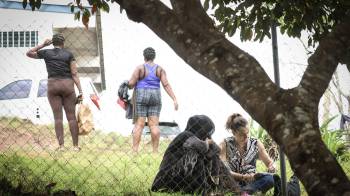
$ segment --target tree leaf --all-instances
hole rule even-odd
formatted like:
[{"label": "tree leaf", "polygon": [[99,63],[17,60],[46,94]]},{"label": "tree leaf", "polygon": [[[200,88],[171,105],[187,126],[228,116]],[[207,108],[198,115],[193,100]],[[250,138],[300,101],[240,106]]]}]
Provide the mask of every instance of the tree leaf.
[{"label": "tree leaf", "polygon": [[280,29],[281,34],[284,34],[287,28],[287,26],[286,25],[282,25],[281,24]]},{"label": "tree leaf", "polygon": [[36,1],[35,5],[37,9],[40,9],[41,5],[41,1],[43,0],[36,0]]},{"label": "tree leaf", "polygon": [[22,3],[23,8],[24,10],[27,6],[27,0],[23,0]]},{"label": "tree leaf", "polygon": [[310,38],[308,38],[308,46],[309,48],[312,44],[312,39]]},{"label": "tree leaf", "polygon": [[80,20],[80,11],[77,11],[74,15],[74,19],[76,20]]},{"label": "tree leaf", "polygon": [[85,15],[83,15],[82,20],[83,23],[86,28],[88,29],[89,17]]},{"label": "tree leaf", "polygon": [[33,12],[35,9],[35,0],[29,0],[29,4]]},{"label": "tree leaf", "polygon": [[110,9],[108,3],[104,1],[102,3],[102,10],[108,13],[109,13]]},{"label": "tree leaf", "polygon": [[84,9],[83,15],[82,18],[82,22],[87,29],[88,27],[89,19],[91,15],[90,16],[90,11],[88,9]]},{"label": "tree leaf", "polygon": [[204,9],[207,11],[209,7],[209,0],[205,0],[204,5]]},{"label": "tree leaf", "polygon": [[259,31],[256,31],[256,34],[254,40],[255,41],[259,40],[261,37],[262,33],[259,29]]},{"label": "tree leaf", "polygon": [[95,4],[92,6],[91,13],[94,14],[97,10],[97,6]]},{"label": "tree leaf", "polygon": [[235,33],[237,28],[233,26],[231,26],[229,30],[228,28],[228,36],[232,37]]},{"label": "tree leaf", "polygon": [[253,35],[253,33],[252,28],[247,27],[249,28],[246,29],[246,33],[244,34],[246,34],[246,38],[247,40],[251,40]]},{"label": "tree leaf", "polygon": [[218,4],[219,3],[218,0],[212,0],[212,9],[214,9]]}]

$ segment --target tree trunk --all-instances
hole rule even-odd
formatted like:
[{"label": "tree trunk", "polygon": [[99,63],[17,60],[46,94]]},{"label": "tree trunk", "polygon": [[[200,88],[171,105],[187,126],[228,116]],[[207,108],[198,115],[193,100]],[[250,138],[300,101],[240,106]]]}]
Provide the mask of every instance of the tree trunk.
[{"label": "tree trunk", "polygon": [[350,47],[350,20],[338,26],[319,46],[315,53],[309,59],[309,64],[299,85],[293,89],[286,90],[279,88],[272,82],[258,62],[251,56],[226,39],[224,35],[216,29],[213,22],[202,7],[200,0],[171,0],[173,9],[169,8],[158,0],[115,0],[126,12],[130,20],[144,23],[162,39],[184,60],[195,70],[220,86],[233,98],[261,125],[266,129],[271,136],[282,148],[290,160],[292,167],[310,195],[341,195],[350,194],[350,182],[343,170],[322,141],[320,134],[318,122],[318,107],[319,101],[327,87],[338,63],[344,60],[344,51]]}]

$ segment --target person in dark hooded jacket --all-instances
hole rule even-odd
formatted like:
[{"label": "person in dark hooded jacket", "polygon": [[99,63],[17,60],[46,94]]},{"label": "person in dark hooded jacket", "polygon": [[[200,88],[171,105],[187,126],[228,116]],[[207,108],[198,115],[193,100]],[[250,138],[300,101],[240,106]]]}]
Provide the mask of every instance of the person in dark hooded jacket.
[{"label": "person in dark hooded jacket", "polygon": [[[219,186],[219,176],[227,171],[219,156],[220,152],[220,148],[210,139],[215,130],[214,124],[210,118],[204,115],[195,115],[189,119],[185,130],[176,137],[169,145],[165,153],[158,172],[150,189],[155,192],[180,192],[190,194],[201,194],[205,195],[214,189]],[[231,181],[229,184],[234,191],[235,187],[235,183]]]}]

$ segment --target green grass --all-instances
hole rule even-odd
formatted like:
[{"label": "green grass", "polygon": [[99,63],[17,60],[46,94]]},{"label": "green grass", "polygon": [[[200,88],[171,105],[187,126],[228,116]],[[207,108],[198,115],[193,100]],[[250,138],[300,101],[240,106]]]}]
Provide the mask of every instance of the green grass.
[{"label": "green grass", "polygon": [[45,191],[45,186],[53,183],[57,183],[52,191],[69,189],[74,190],[80,195],[121,195],[134,193],[135,194],[147,194],[157,171],[161,160],[161,155],[156,155],[145,153],[141,153],[138,155],[133,155],[121,152],[108,152],[92,151],[83,149],[81,152],[72,152],[68,150],[65,152],[49,152],[51,156],[28,156],[26,151],[8,151],[0,156],[0,176],[10,180],[15,187],[21,183],[27,193],[32,191],[41,192]]},{"label": "green grass", "polygon": [[[66,127],[65,134],[65,141],[66,147],[65,151],[55,151],[57,143],[52,125],[48,126],[38,126],[26,121],[14,118],[0,118],[0,142],[0,162],[0,179],[6,179],[15,187],[21,186],[24,192],[47,193],[47,185],[54,185],[50,193],[61,190],[74,190],[79,195],[150,195],[149,189],[158,170],[163,154],[169,143],[169,139],[160,141],[160,153],[156,155],[150,153],[151,149],[149,141],[149,137],[142,138],[141,150],[139,154],[132,154],[131,147],[132,142],[131,137],[124,137],[115,133],[111,133],[105,134],[98,131],[95,131],[86,136],[81,136],[79,142],[82,148],[81,152],[75,152],[72,150],[71,139],[69,132]],[[350,175],[350,154],[344,157],[340,163],[349,177]],[[266,167],[258,160],[257,170],[261,172],[266,172]],[[287,160],[287,180],[292,174]],[[170,195],[163,193],[151,193],[151,195]],[[304,188],[302,186],[302,195],[307,195]],[[278,171],[280,171],[279,166],[279,162],[277,162]],[[273,195],[271,190],[267,195]],[[0,191],[0,196],[5,194]]]},{"label": "green grass", "polygon": [[44,192],[47,184],[57,183],[53,190],[67,190],[65,189],[75,190],[80,195],[115,195],[131,193],[140,194],[146,194],[157,171],[160,160],[159,156],[145,155],[134,157],[118,154],[102,154],[98,156],[91,153],[78,152],[80,153],[59,153],[49,158],[37,157],[33,158],[17,153],[9,153],[0,156],[0,172],[2,176],[11,181],[14,186],[22,184],[26,192]]},{"label": "green grass", "polygon": [[[131,195],[135,194],[140,195],[149,195],[149,189],[158,170],[162,156],[169,143],[169,140],[162,140],[160,144],[160,154],[150,154],[151,148],[148,137],[142,138],[141,150],[139,154],[133,154],[131,151],[131,137],[124,137],[115,133],[104,134],[98,131],[96,131],[86,136],[80,136],[80,142],[82,149],[79,153],[72,150],[71,139],[68,130],[65,130],[65,139],[66,149],[63,151],[56,151],[57,143],[52,126],[38,126],[28,122],[19,119],[1,118],[0,123],[1,137],[8,142],[1,148],[0,155],[0,178],[9,180],[14,187],[21,185],[24,192],[34,192],[39,193],[46,192],[45,187],[50,184],[56,184],[52,191],[69,189],[76,191],[80,195]],[[152,193],[152,195],[166,195],[160,194]]]}]

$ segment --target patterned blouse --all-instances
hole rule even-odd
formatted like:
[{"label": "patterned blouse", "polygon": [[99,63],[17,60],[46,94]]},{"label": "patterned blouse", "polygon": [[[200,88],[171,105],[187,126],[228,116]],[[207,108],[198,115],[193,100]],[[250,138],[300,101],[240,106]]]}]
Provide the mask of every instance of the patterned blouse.
[{"label": "patterned blouse", "polygon": [[243,174],[255,173],[256,171],[256,161],[258,158],[258,152],[257,139],[253,138],[249,138],[247,143],[247,147],[244,153],[241,155],[238,149],[238,147],[234,138],[235,137],[230,137],[225,139],[226,147],[226,155],[229,167],[230,167],[233,172],[235,172]]}]

